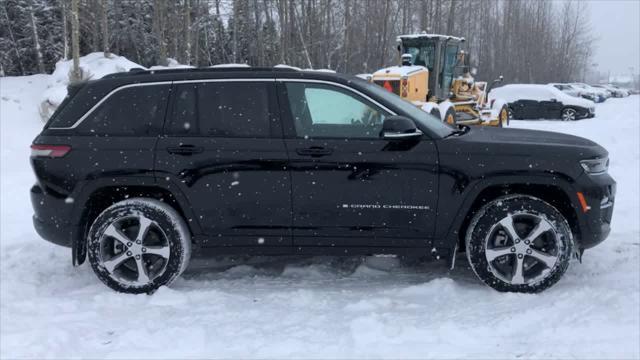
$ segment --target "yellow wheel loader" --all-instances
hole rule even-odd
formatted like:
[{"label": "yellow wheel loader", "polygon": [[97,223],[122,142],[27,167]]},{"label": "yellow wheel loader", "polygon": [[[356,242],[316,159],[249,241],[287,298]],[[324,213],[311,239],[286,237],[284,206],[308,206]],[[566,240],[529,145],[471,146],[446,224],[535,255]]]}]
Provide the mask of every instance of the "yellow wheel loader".
[{"label": "yellow wheel loader", "polygon": [[509,122],[509,113],[507,103],[499,99],[487,104],[487,96],[492,86],[501,81],[502,77],[492,82],[490,87],[486,82],[475,82],[472,76],[476,69],[469,69],[469,58],[461,47],[465,40],[457,37],[422,33],[423,34],[403,35],[397,37],[400,65],[381,69],[372,74],[371,81],[400,96],[426,111],[451,124],[475,124],[505,127]]}]

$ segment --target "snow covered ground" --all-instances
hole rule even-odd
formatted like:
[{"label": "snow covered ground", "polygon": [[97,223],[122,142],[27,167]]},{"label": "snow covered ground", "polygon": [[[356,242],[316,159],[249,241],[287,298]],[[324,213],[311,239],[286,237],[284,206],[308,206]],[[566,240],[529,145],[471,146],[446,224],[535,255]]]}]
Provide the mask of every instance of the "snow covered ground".
[{"label": "snow covered ground", "polygon": [[0,79],[1,189],[0,258],[0,358],[203,358],[208,357],[295,358],[462,358],[640,358],[640,166],[640,97],[634,96],[597,105],[597,117],[573,123],[553,121],[513,121],[512,126],[565,132],[593,139],[610,150],[611,172],[619,184],[612,232],[607,242],[585,253],[583,264],[574,262],[563,279],[550,290],[538,295],[500,294],[478,282],[462,256],[452,272],[442,263],[405,265],[388,258],[255,258],[225,266],[222,260],[196,263],[170,288],[162,288],[154,296],[117,294],[98,282],[87,263],[78,269],[71,267],[70,251],[41,240],[32,228],[28,191],[34,180],[28,161],[30,142],[42,126],[37,109],[49,80],[46,75],[24,77]]}]

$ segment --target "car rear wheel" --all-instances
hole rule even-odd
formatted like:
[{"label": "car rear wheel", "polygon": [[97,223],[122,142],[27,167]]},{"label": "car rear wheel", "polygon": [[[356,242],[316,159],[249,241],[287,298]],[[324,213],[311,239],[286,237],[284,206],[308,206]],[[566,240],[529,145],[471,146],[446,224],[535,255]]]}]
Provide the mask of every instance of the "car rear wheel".
[{"label": "car rear wheel", "polygon": [[116,203],[105,210],[97,217],[90,229],[88,239],[88,254],[91,265],[98,278],[108,286],[117,291],[127,293],[151,293],[161,286],[168,285],[178,277],[187,267],[191,252],[191,241],[188,229],[182,217],[170,206],[157,200],[144,198],[135,198]]},{"label": "car rear wheel", "polygon": [[547,289],[560,279],[568,267],[573,248],[572,234],[569,225],[563,215],[551,205],[539,199],[524,195],[509,195],[492,201],[484,206],[472,219],[466,235],[466,252],[468,260],[475,274],[487,285],[499,291],[508,292],[536,293]]},{"label": "car rear wheel", "polygon": [[563,108],[561,115],[561,119],[564,121],[575,121],[577,118],[577,113],[575,109],[571,108],[565,108],[564,110]]}]

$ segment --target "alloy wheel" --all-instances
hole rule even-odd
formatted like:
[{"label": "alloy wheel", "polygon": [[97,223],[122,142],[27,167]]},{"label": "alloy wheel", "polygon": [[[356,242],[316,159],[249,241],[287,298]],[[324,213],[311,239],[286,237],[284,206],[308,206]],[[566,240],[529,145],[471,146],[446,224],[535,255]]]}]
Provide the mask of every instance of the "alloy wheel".
[{"label": "alloy wheel", "polygon": [[170,255],[170,246],[167,236],[157,223],[141,215],[120,217],[107,226],[100,239],[99,256],[100,265],[106,270],[113,279],[125,284],[140,286],[147,284],[162,274],[166,269]]},{"label": "alloy wheel", "polygon": [[485,254],[490,272],[503,281],[513,285],[533,284],[544,279],[556,265],[561,255],[559,236],[556,232],[554,227],[546,218],[532,214],[523,213],[519,214],[510,214],[494,225],[489,232],[485,240]]},{"label": "alloy wheel", "polygon": [[562,120],[565,121],[574,121],[576,118],[576,112],[574,109],[568,108],[569,109],[565,109],[562,114]]}]

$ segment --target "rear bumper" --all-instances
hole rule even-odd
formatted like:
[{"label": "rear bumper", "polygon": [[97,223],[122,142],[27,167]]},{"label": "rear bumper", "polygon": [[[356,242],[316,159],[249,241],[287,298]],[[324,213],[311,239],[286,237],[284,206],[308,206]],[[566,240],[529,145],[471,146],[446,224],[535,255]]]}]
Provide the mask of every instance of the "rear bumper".
[{"label": "rear bumper", "polygon": [[67,247],[72,247],[72,236],[73,226],[67,221],[71,206],[63,197],[57,197],[51,194],[46,194],[39,185],[35,185],[31,188],[30,195],[34,212],[33,219],[33,224],[36,231],[42,238],[55,244]]},{"label": "rear bumper", "polygon": [[42,238],[57,245],[72,248],[72,228],[69,226],[61,226],[57,224],[46,222],[33,215],[33,224],[36,231]]}]

